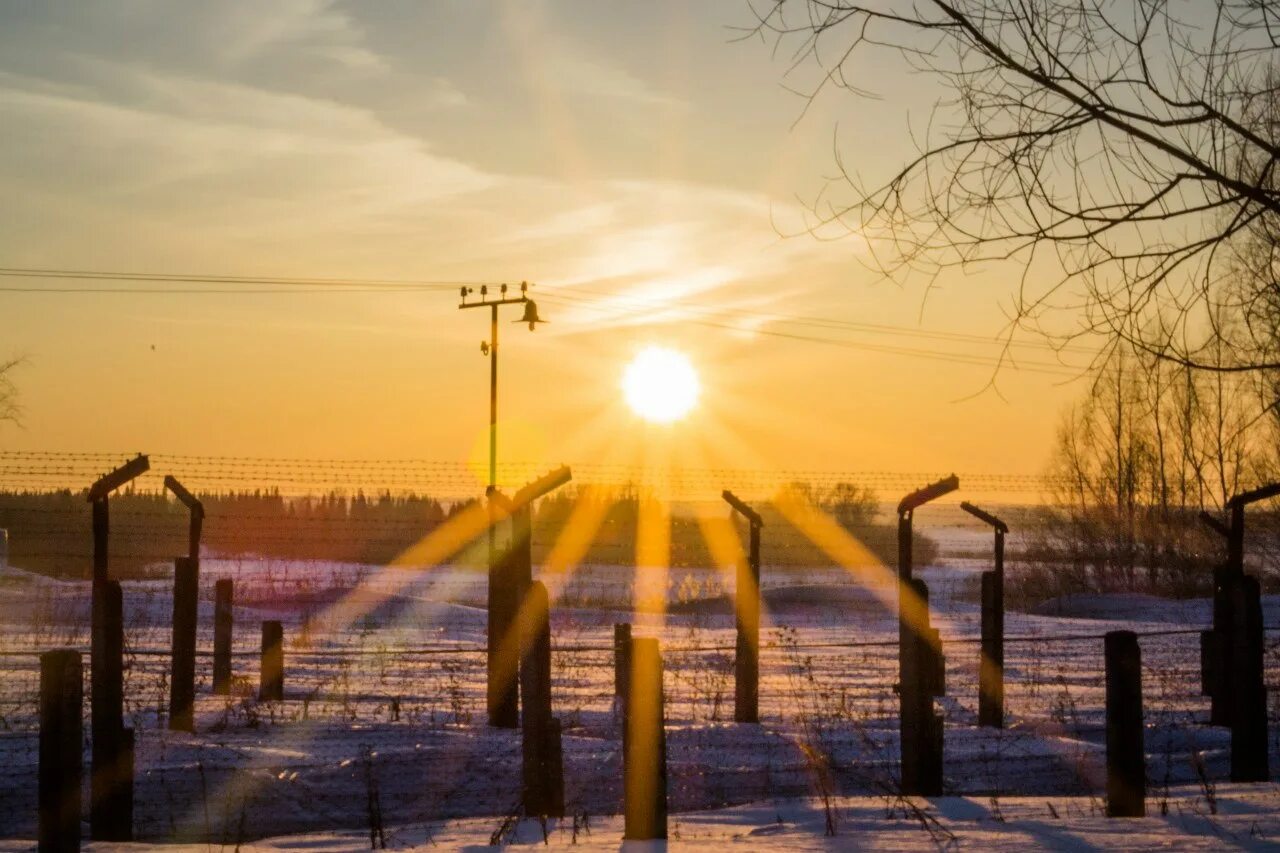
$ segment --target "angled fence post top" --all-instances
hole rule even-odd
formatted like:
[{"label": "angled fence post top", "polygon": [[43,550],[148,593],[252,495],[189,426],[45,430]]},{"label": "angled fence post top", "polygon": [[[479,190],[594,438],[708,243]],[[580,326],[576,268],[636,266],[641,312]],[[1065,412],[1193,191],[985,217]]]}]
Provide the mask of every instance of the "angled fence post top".
[{"label": "angled fence post top", "polygon": [[1002,533],[1008,533],[1009,529],[1006,523],[996,516],[966,501],[960,503],[960,506],[963,510],[984,522]]},{"label": "angled fence post top", "polygon": [[922,505],[956,490],[960,487],[957,475],[952,474],[905,496],[900,502],[897,511],[900,516],[912,511]]},{"label": "angled fence post top", "polygon": [[560,487],[568,483],[572,477],[570,468],[566,466],[561,466],[520,488],[511,499],[516,508],[522,507]]},{"label": "angled fence post top", "polygon": [[570,466],[561,466],[518,489],[510,498],[496,487],[486,487],[486,495],[503,514],[508,516],[528,506],[534,501],[571,481],[572,477]]},{"label": "angled fence post top", "polygon": [[735,510],[745,517],[753,527],[763,527],[763,522],[761,516],[746,503],[736,496],[729,490],[725,489],[722,493],[722,498]]},{"label": "angled fence post top", "polygon": [[1280,496],[1280,483],[1272,483],[1253,490],[1235,495],[1226,503],[1228,508],[1240,507],[1273,497]]},{"label": "angled fence post top", "polygon": [[102,477],[91,486],[87,495],[87,501],[91,503],[108,497],[110,493],[126,484],[150,469],[149,460],[147,456],[140,453],[133,459]]},{"label": "angled fence post top", "polygon": [[164,479],[164,487],[173,493],[175,497],[189,509],[193,515],[202,519],[206,516],[203,504],[175,478],[171,475],[167,475]]},{"label": "angled fence post top", "polygon": [[[1253,490],[1235,495],[1228,500],[1224,508],[1231,512],[1233,516],[1245,506],[1274,497],[1280,496],[1280,483],[1272,483]],[[1224,537],[1232,536],[1230,525],[1221,521],[1207,511],[1202,510],[1198,515],[1200,521]]]}]

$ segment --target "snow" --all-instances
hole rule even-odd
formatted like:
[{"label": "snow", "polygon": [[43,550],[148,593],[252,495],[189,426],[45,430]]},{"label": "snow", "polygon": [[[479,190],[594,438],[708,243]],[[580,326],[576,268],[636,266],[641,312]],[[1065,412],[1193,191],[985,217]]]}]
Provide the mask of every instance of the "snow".
[{"label": "snow", "polygon": [[[977,610],[972,594],[974,567],[921,569],[947,654],[945,786],[949,796],[907,808],[892,795],[898,755],[896,616],[839,568],[765,573],[760,726],[733,724],[731,578],[710,570],[674,570],[665,581],[670,613],[634,614],[629,608],[637,583],[630,568],[586,565],[574,577],[544,577],[553,593],[554,704],[564,727],[566,799],[570,811],[589,816],[589,832],[579,825],[578,846],[618,848],[621,769],[618,713],[612,694],[612,624],[631,620],[637,633],[663,639],[673,837],[693,849],[730,842],[780,849],[911,848],[949,842],[987,849],[1027,847],[1262,845],[1280,833],[1275,785],[1226,785],[1229,733],[1205,724],[1208,703],[1199,693],[1199,637],[1208,620],[1208,604],[1123,596],[1073,597],[1054,612],[1007,614],[1007,726],[1003,731],[976,728]],[[197,659],[197,735],[165,730],[170,601],[168,580],[125,582],[127,720],[138,732],[135,828],[143,841],[263,840],[263,849],[350,849],[367,844],[371,790],[395,845],[432,841],[444,849],[484,844],[520,801],[519,733],[487,728],[484,723],[484,574],[448,567],[422,571],[206,557],[201,565],[201,651],[211,648],[213,582],[225,576],[236,580],[236,694],[230,700],[209,695],[209,657]],[[0,571],[0,650],[24,653],[0,655],[0,850],[19,849],[35,832],[35,650],[87,644],[88,584],[55,581],[9,567]],[[1151,818],[1134,821],[1102,818],[1103,720],[1102,633],[1119,627],[1155,634],[1142,639]],[[286,623],[286,702],[256,703],[258,621],[278,618]],[[824,840],[823,788],[837,801],[838,836]],[[1195,763],[1217,789],[1219,815],[1212,812]],[[572,821],[555,825],[548,841],[571,844]],[[542,843],[541,827],[525,821],[519,839]],[[829,763],[830,780],[823,783],[811,757],[815,750]],[[1279,731],[1273,724],[1272,767],[1280,767]],[[1279,600],[1267,599],[1268,624]]]},{"label": "snow", "polygon": [[[1175,789],[1162,801],[1149,801],[1147,817],[1106,819],[1099,800],[1057,797],[941,797],[930,800],[883,797],[840,797],[830,803],[835,835],[827,835],[828,813],[820,799],[795,799],[672,815],[668,842],[622,841],[623,823],[619,816],[597,816],[541,822],[528,818],[508,827],[500,841],[502,846],[568,848],[585,851],[716,851],[725,849],[814,850],[877,850],[966,849],[1021,852],[1030,849],[1089,851],[1102,849],[1165,850],[1275,849],[1280,838],[1277,792],[1270,786],[1231,786],[1216,792],[1213,807],[1199,789]],[[385,828],[383,837],[390,849],[495,850],[494,835],[506,825],[502,819],[472,819]],[[239,844],[241,851],[304,851],[322,853],[366,849],[371,845],[369,829],[355,829],[287,835]],[[84,850],[154,850],[150,844],[86,844]],[[205,844],[172,844],[163,848],[174,853],[209,850]],[[0,841],[0,851],[28,850],[28,843]]]}]

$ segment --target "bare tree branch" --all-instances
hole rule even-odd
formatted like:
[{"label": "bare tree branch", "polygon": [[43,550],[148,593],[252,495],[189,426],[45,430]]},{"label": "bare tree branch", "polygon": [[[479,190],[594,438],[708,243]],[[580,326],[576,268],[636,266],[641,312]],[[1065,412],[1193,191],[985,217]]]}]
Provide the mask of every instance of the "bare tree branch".
[{"label": "bare tree branch", "polygon": [[923,276],[928,283],[947,270],[1002,260],[1042,266],[1022,279],[1008,335],[1027,330],[1065,342],[1101,335],[1142,353],[1192,369],[1226,374],[1280,371],[1280,251],[1280,185],[1275,176],[1280,154],[1280,12],[1262,0],[1223,0],[1213,5],[1177,7],[1164,0],[911,0],[754,0],[757,26],[749,32],[793,49],[793,74],[812,64],[822,73],[809,98],[836,86],[866,98],[865,90],[847,84],[869,53],[893,50],[908,69],[933,80],[940,90],[927,135],[899,169],[870,183],[848,169],[837,151],[838,176],[813,202],[808,230],[826,237],[842,229],[872,236],[872,266],[893,279]]}]

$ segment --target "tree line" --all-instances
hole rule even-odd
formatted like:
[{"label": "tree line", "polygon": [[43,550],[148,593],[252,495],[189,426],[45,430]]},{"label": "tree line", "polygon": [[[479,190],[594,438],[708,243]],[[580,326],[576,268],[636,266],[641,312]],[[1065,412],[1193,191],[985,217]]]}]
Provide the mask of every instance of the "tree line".
[{"label": "tree line", "polygon": [[[363,494],[292,497],[271,489],[200,494],[206,513],[202,538],[203,552],[211,556],[342,562],[387,565],[475,501],[446,501],[424,495]],[[86,579],[92,575],[92,541],[90,507],[83,492],[61,491],[0,491],[0,528],[9,530],[9,558],[12,565],[57,577]],[[571,487],[538,501],[534,509],[534,560],[542,563],[568,526],[575,507],[583,501],[608,500],[582,561],[605,564],[634,565],[642,515],[652,515],[655,500],[636,487],[623,487],[604,497]],[[110,498],[110,558],[113,575],[137,578],[187,552],[187,509],[166,494],[127,489]],[[896,558],[896,529],[875,522],[876,500],[874,493],[848,483],[822,489],[795,483],[792,488],[851,532],[878,561],[891,565]],[[832,560],[771,505],[759,504],[766,526],[762,556],[765,565],[799,567],[828,566]],[[670,566],[709,567],[718,565],[694,511],[678,504],[665,514]],[[454,564],[481,570],[487,563],[486,537],[482,534],[450,557]],[[937,554],[932,542],[917,534],[917,561],[929,561]],[[729,507],[717,504],[715,511],[727,515]],[[505,543],[505,525],[498,537]]]},{"label": "tree line", "polygon": [[[1023,556],[1028,561],[1046,563],[1046,569],[1032,573],[1032,585],[1042,594],[1081,591],[1142,591],[1202,596],[1211,590],[1212,568],[1223,559],[1223,539],[1198,518],[1203,511],[1222,519],[1226,504],[1234,494],[1280,479],[1280,409],[1274,375],[1264,371],[1233,375],[1201,371],[1120,347],[1100,369],[1086,396],[1063,415],[1049,469],[1050,505],[1042,509]],[[1276,513],[1261,505],[1250,511],[1248,549],[1257,570],[1271,564],[1280,527]]]}]

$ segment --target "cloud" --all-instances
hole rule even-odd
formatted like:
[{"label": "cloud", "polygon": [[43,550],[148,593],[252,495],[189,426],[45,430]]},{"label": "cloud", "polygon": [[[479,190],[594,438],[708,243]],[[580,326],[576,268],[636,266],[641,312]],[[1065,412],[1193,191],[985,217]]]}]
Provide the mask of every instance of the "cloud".
[{"label": "cloud", "polygon": [[[556,286],[588,287],[602,292],[561,312],[564,319],[590,319],[590,327],[672,321],[700,314],[681,303],[709,299],[729,308],[766,308],[795,288],[784,283],[798,268],[847,249],[779,239],[769,223],[782,207],[765,195],[686,180],[516,174],[478,164],[465,149],[446,156],[434,147],[430,120],[408,130],[349,91],[342,100],[321,83],[302,87],[225,72],[225,67],[269,60],[279,66],[318,55],[380,74],[380,64],[359,55],[368,49],[359,24],[327,2],[291,0],[255,16],[247,2],[199,12],[190,35],[192,58],[79,51],[47,73],[0,67],[0,119],[7,128],[0,182],[39,201],[25,209],[19,234],[39,234],[45,221],[57,224],[58,238],[23,246],[30,265],[71,266],[103,256],[139,269],[264,270],[282,274],[540,281],[551,296]],[[624,102],[659,106],[679,103],[644,81],[571,45],[559,45],[538,57],[546,85]],[[445,77],[392,72],[381,105],[404,103],[454,109],[468,99]],[[485,132],[510,135],[509,145],[520,145],[519,134],[497,124]]]},{"label": "cloud", "polygon": [[[508,250],[522,246],[530,255],[552,256],[556,261],[543,293],[560,302],[557,312],[565,319],[565,330],[669,323],[694,318],[706,319],[708,302],[727,314],[738,314],[733,325],[750,331],[771,321],[765,314],[741,315],[743,311],[763,311],[798,292],[791,280],[819,264],[848,261],[848,248],[779,238],[770,225],[770,214],[779,206],[764,195],[730,190],[687,181],[601,181],[585,187],[544,186],[538,191],[560,200],[553,214],[536,225],[511,232],[505,238]],[[523,192],[506,186],[503,194],[517,200]]]},{"label": "cloud", "polygon": [[11,129],[0,171],[11,184],[32,183],[101,198],[126,195],[137,213],[169,208],[180,198],[189,210],[238,208],[238,218],[253,219],[255,210],[341,203],[347,214],[375,214],[433,202],[492,186],[492,177],[461,162],[432,153],[421,140],[386,127],[372,112],[320,99],[195,78],[161,74],[99,61],[95,67],[98,94],[51,89],[42,85],[25,86],[12,75],[0,79],[0,114]]},{"label": "cloud", "polygon": [[613,62],[562,36],[558,28],[548,21],[547,4],[538,2],[507,3],[503,8],[501,22],[513,47],[521,56],[528,83],[545,98],[547,93],[564,93],[603,98],[635,105],[688,109],[690,105],[685,101],[660,90]]},{"label": "cloud", "polygon": [[547,84],[562,90],[650,106],[691,108],[687,102],[657,89],[622,68],[604,63],[574,52],[566,47],[546,55],[542,65]]}]

